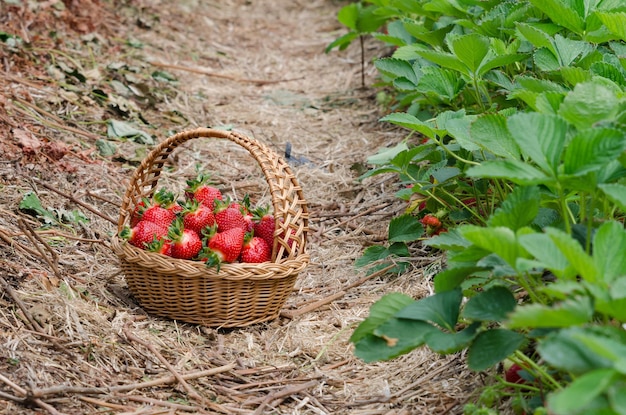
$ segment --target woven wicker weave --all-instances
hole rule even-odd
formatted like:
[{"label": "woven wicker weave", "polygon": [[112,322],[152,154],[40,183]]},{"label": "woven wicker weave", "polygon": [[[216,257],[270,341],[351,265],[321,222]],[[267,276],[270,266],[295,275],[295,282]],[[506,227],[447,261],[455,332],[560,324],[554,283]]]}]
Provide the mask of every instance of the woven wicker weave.
[{"label": "woven wicker weave", "polygon": [[260,166],[269,187],[276,221],[275,238],[271,261],[257,264],[235,263],[222,265],[218,273],[215,268],[207,268],[203,262],[177,259],[137,248],[115,236],[112,240],[112,248],[118,257],[129,288],[147,312],[160,316],[182,321],[210,326],[229,327],[239,327],[275,319],[292,290],[298,274],[307,266],[309,259],[306,249],[306,237],[308,230],[308,210],[302,191],[289,165],[270,149],[261,143],[238,133],[202,128],[176,134],[158,145],[142,162],[135,172],[123,200],[118,221],[118,233],[128,224],[133,210],[143,197],[151,197],[168,156],[179,146],[189,140],[200,138],[227,139],[246,149]]}]

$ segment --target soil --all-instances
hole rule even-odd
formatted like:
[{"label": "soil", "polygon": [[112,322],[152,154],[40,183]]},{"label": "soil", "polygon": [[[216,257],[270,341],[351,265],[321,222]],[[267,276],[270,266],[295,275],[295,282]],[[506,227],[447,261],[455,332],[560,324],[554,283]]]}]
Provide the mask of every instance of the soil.
[{"label": "soil", "polygon": [[[442,260],[440,254],[414,246],[414,267],[399,276],[375,275],[370,278],[353,264],[367,246],[385,242],[388,221],[407,207],[393,195],[401,188],[395,177],[384,175],[358,181],[369,156],[404,139],[406,132],[378,122],[386,110],[376,102],[376,73],[370,59],[390,52],[368,38],[365,43],[365,86],[361,85],[361,51],[356,44],[343,51],[323,52],[328,43],[346,32],[335,17],[345,2],[325,0],[223,1],[96,0],[0,1],[0,285],[0,414],[152,414],[195,413],[255,414],[459,414],[485,380],[467,369],[460,353],[442,357],[422,348],[391,361],[367,364],[355,357],[349,337],[374,302],[388,292],[402,292],[418,299],[431,293],[431,276]],[[120,207],[134,171],[152,148],[175,133],[200,127],[233,130],[260,141],[289,162],[309,205],[308,249],[310,264],[302,271],[278,319],[241,328],[206,327],[147,314],[129,290],[109,241],[117,233]],[[179,192],[198,167],[211,173],[219,187],[236,199],[248,193],[256,203],[268,203],[272,198],[258,166],[242,149],[209,140],[195,140],[169,160],[163,182]]]}]

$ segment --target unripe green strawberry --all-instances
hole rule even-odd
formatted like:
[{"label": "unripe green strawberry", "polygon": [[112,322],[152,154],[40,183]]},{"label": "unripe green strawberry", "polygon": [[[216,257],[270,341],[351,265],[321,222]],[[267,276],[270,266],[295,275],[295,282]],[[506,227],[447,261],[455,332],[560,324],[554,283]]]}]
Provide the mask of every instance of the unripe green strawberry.
[{"label": "unripe green strawberry", "polygon": [[248,233],[245,238],[241,254],[241,261],[247,263],[259,263],[269,261],[271,257],[271,247],[267,244],[265,240],[258,236],[254,236],[250,233]]}]

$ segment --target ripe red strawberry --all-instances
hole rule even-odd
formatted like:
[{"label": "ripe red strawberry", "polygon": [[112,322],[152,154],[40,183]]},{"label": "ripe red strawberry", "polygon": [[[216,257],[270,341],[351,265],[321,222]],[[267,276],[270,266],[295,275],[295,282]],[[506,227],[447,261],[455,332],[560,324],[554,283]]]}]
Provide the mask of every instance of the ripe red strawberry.
[{"label": "ripe red strawberry", "polygon": [[185,193],[188,199],[194,199],[208,206],[212,210],[214,210],[214,199],[222,200],[222,195],[220,190],[214,187],[207,185],[210,176],[200,173],[196,179],[191,180],[187,180],[187,188],[185,189]]},{"label": "ripe red strawberry", "polygon": [[120,233],[120,237],[127,239],[130,244],[145,250],[147,244],[152,242],[152,241],[164,238],[167,234],[168,230],[165,228],[153,222],[143,220],[138,222],[136,226],[132,228],[128,227],[124,228]]},{"label": "ripe red strawberry", "polygon": [[201,255],[207,262],[207,266],[216,266],[218,271],[221,263],[231,263],[236,261],[239,257],[242,250],[245,234],[244,229],[235,227],[226,231],[216,233],[209,237],[206,249],[205,249]]},{"label": "ripe red strawberry", "polygon": [[166,228],[169,227],[172,222],[175,218],[176,214],[170,210],[160,206],[155,205],[147,208],[144,212],[142,216],[142,220],[152,222]]},{"label": "ripe red strawberry", "polygon": [[235,228],[240,228],[245,231],[247,229],[248,225],[242,213],[238,208],[230,206],[230,201],[226,200],[227,201],[216,201],[214,213],[216,222],[218,226],[218,232],[223,232]]},{"label": "ripe red strawberry", "polygon": [[253,236],[249,232],[245,237],[241,254],[241,261],[247,263],[259,263],[269,261],[271,257],[271,247],[261,237]]},{"label": "ripe red strawberry", "polygon": [[202,235],[205,228],[215,225],[215,217],[212,210],[206,205],[194,200],[186,204],[182,212],[184,228],[194,230],[198,235]]},{"label": "ripe red strawberry", "polygon": [[196,257],[202,248],[202,242],[199,235],[194,231],[190,229],[185,229],[183,226],[183,221],[181,218],[177,218],[172,225],[169,230],[168,236],[172,242],[171,256],[175,258],[186,259],[191,259]]},{"label": "ripe red strawberry", "polygon": [[246,194],[243,199],[241,203],[235,202],[231,202],[229,206],[231,208],[235,208],[239,210],[242,214],[246,225],[246,232],[251,232],[254,226],[253,215],[250,209],[250,201],[249,196],[250,195]]},{"label": "ripe red strawberry", "polygon": [[275,223],[275,219],[273,215],[269,213],[269,207],[259,207],[254,212],[254,235],[260,237],[267,243],[271,250],[273,247],[274,241]]},{"label": "ripe red strawberry", "polygon": [[527,382],[526,381],[519,373],[520,371],[525,370],[517,364],[513,363],[511,366],[505,373],[505,378],[506,382],[518,384],[522,384]]},{"label": "ripe red strawberry", "polygon": [[425,226],[430,226],[434,228],[438,228],[442,225],[441,224],[440,220],[435,216],[431,214],[427,214],[419,221]]},{"label": "ripe red strawberry", "polygon": [[133,227],[142,219],[145,213],[150,207],[159,206],[169,209],[171,206],[175,206],[175,197],[172,192],[168,191],[164,188],[162,188],[156,193],[155,193],[151,200],[147,198],[143,198],[135,207],[132,216],[131,214],[130,226]]}]

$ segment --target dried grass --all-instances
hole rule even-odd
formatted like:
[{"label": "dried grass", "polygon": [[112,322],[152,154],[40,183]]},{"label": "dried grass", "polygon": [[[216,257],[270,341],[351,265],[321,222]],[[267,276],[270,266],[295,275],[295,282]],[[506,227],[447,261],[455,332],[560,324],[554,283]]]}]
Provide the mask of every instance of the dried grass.
[{"label": "dried grass", "polygon": [[[399,277],[365,278],[352,264],[366,246],[384,240],[388,220],[404,208],[392,195],[399,188],[392,178],[381,176],[359,183],[351,168],[381,147],[399,142],[403,133],[380,124],[372,89],[360,89],[359,48],[326,55],[322,49],[342,31],[334,16],[341,4],[332,1],[220,2],[142,0],[131,4],[83,1],[62,13],[53,11],[53,2],[41,3],[32,10],[14,8],[3,14],[6,24],[41,48],[54,48],[45,31],[55,26],[59,32],[58,60],[78,62],[95,78],[86,80],[95,87],[111,62],[122,62],[137,68],[136,76],[144,76],[159,68],[175,74],[181,81],[152,105],[135,104],[161,140],[173,129],[230,125],[265,142],[281,153],[289,141],[294,157],[305,157],[310,162],[294,166],[311,207],[310,267],[302,274],[280,320],[242,329],[220,330],[164,320],[145,315],[129,293],[107,242],[115,227],[106,217],[114,219],[133,165],[97,156],[92,145],[104,132],[103,120],[112,116],[107,109],[33,64],[33,56],[50,59],[45,49],[21,55],[2,48],[4,78],[0,79],[0,213],[0,414],[64,413],[169,414],[175,413],[282,414],[456,414],[484,380],[467,370],[460,355],[441,357],[422,348],[390,362],[366,364],[355,358],[348,336],[382,294],[396,290],[420,298],[432,290],[423,268],[442,259],[435,254],[420,250],[413,270]],[[244,153],[212,144],[194,144],[172,162],[186,175],[192,176],[197,162],[217,172],[220,184],[240,195],[248,191],[256,201],[267,201],[266,189]],[[17,208],[27,191],[35,191],[45,207],[81,211],[91,222],[42,230],[41,223]],[[142,147],[129,142],[120,147],[120,156],[131,161]],[[18,139],[17,130],[23,130],[45,147],[31,149]],[[128,38],[143,42],[143,49],[129,52],[120,45]],[[66,153],[56,160],[47,149],[50,143],[61,143]],[[381,53],[373,43],[367,47],[368,59]],[[78,12],[81,6],[94,9],[91,18]],[[369,65],[366,76],[371,84],[376,72]],[[30,21],[31,25],[19,25],[20,13]],[[181,186],[180,176],[172,185]]]}]

